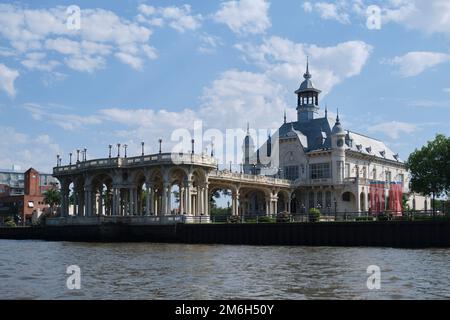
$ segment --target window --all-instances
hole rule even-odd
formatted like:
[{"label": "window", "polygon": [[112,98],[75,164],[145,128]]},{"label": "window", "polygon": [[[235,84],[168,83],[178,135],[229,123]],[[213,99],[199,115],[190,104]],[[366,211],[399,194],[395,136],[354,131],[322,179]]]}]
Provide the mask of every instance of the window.
[{"label": "window", "polygon": [[399,182],[402,184],[404,184],[404,174],[400,174],[398,175],[399,179]]},{"label": "window", "polygon": [[373,175],[372,179],[375,180],[377,179],[377,172],[375,167],[373,170]]},{"label": "window", "polygon": [[390,171],[386,171],[385,173],[386,177],[386,181],[387,183],[391,182],[391,173]]},{"label": "window", "polygon": [[316,164],[311,164],[310,167],[310,178],[313,179],[325,179],[330,178],[330,163],[320,163]]},{"label": "window", "polygon": [[342,196],[342,201],[349,202],[351,201],[351,196],[350,192],[345,192]]},{"label": "window", "polygon": [[345,172],[346,170],[345,174],[348,179],[351,175],[350,170],[350,164],[346,163],[348,164],[345,164]]},{"label": "window", "polygon": [[284,175],[285,179],[294,180],[298,179],[299,177],[299,170],[298,166],[285,166],[284,169]]},{"label": "window", "polygon": [[365,167],[363,167],[363,178],[366,179],[367,179],[367,168]]}]

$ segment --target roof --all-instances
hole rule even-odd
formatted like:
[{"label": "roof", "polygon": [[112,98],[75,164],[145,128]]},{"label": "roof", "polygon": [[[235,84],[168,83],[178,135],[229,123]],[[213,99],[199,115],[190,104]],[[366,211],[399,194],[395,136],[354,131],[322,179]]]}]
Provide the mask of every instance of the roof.
[{"label": "roof", "polygon": [[362,154],[375,156],[379,158],[383,158],[389,160],[403,162],[396,153],[395,153],[381,141],[352,131],[348,131],[348,137],[353,140],[352,144],[349,148],[350,150],[362,153]]},{"label": "roof", "polygon": [[[280,138],[292,137],[296,136],[302,144],[305,152],[327,149],[331,149],[331,135],[335,122],[336,121],[330,118],[318,118],[303,122],[297,122],[285,123],[277,130]],[[398,155],[391,150],[386,144],[379,140],[349,130],[345,130],[346,136],[346,144],[347,150],[358,152],[365,155],[375,156],[378,158],[394,161],[402,162]]]}]

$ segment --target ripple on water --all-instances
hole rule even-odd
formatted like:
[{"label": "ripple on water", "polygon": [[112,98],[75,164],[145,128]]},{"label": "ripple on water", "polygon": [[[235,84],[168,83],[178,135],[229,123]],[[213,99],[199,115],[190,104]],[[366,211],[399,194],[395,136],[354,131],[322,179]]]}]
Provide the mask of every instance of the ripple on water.
[{"label": "ripple on water", "polygon": [[[450,275],[446,273],[450,256],[450,249],[413,250],[380,248],[283,247],[276,247],[131,243],[107,244],[1,240],[0,299],[219,299],[427,299],[449,299]],[[81,267],[82,290],[68,290],[66,286],[66,267],[73,264]],[[366,286],[368,265],[377,264],[381,269],[381,290],[368,290]]]}]

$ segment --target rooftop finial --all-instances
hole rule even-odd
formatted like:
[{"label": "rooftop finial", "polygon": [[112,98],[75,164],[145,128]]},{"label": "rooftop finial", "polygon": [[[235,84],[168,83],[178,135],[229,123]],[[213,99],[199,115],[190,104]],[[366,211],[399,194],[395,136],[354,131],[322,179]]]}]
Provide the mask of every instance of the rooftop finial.
[{"label": "rooftop finial", "polygon": [[327,104],[325,104],[325,118],[327,118],[328,113],[327,108]]},{"label": "rooftop finial", "polygon": [[286,110],[284,110],[284,124],[286,124]]},{"label": "rooftop finial", "polygon": [[309,56],[307,56],[306,72],[304,75],[305,80],[306,79],[310,79],[312,77],[310,73],[309,72]]},{"label": "rooftop finial", "polygon": [[340,124],[339,114],[339,110],[337,107],[337,111],[336,124]]},{"label": "rooftop finial", "polygon": [[249,136],[249,122],[247,122],[247,133]]}]

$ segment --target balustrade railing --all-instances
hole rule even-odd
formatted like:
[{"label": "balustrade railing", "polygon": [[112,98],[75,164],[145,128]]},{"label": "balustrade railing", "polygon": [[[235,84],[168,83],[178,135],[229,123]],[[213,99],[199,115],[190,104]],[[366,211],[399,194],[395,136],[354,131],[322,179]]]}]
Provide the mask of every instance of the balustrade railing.
[{"label": "balustrade railing", "polygon": [[54,167],[53,170],[54,174],[63,174],[68,172],[92,168],[113,167],[133,166],[143,164],[151,164],[161,162],[166,162],[178,164],[186,163],[212,166],[216,166],[216,161],[214,158],[207,155],[188,154],[172,153],[162,153],[164,154],[148,155],[125,158],[121,157],[98,159],[83,161],[71,165]]}]

